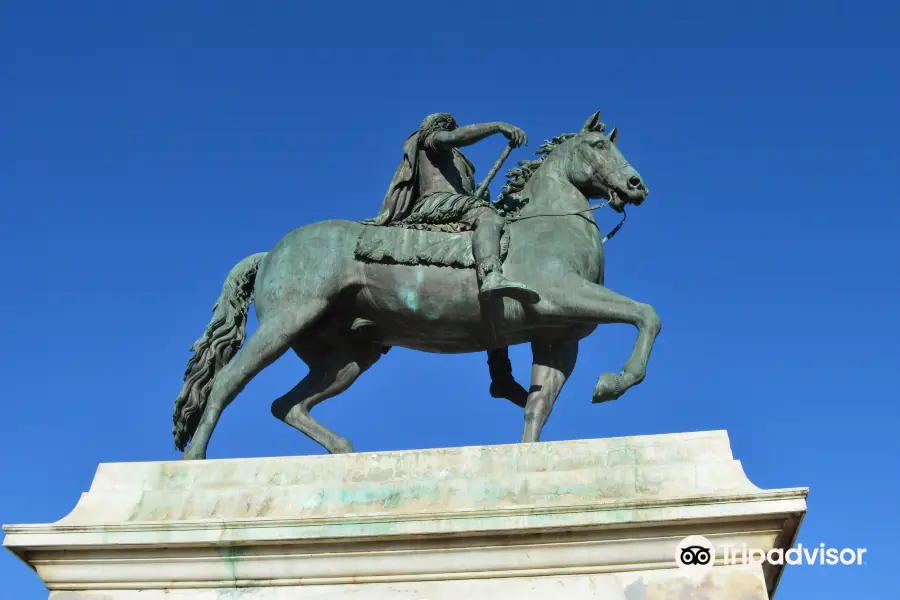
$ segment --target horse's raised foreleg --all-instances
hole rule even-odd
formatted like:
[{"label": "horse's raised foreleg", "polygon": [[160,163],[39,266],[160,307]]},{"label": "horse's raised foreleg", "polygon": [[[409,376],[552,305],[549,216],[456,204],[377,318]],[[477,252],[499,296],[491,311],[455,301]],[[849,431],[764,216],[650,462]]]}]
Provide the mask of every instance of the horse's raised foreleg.
[{"label": "horse's raised foreleg", "polygon": [[199,424],[183,458],[187,460],[205,459],[209,441],[223,411],[256,375],[280,357],[291,345],[293,339],[301,330],[316,319],[325,307],[325,302],[318,302],[292,313],[288,312],[289,317],[273,318],[262,323],[233,359],[216,374],[213,381],[211,392]]},{"label": "horse's raised foreleg", "polygon": [[382,353],[381,346],[363,342],[359,344],[346,347],[332,348],[321,346],[314,348],[302,348],[295,345],[295,351],[309,365],[310,370],[306,377],[289,392],[275,401],[272,406],[272,414],[281,420],[302,432],[333,454],[352,452],[353,448],[349,440],[333,432],[310,416],[310,410],[322,401],[340,394],[352,385],[360,375],[379,359]]},{"label": "horse's raised foreleg", "polygon": [[525,408],[525,427],[523,433],[522,442],[539,442],[541,431],[565,382],[571,374],[577,358],[578,342],[571,340],[557,340],[555,341],[536,341],[532,343],[533,359],[531,388]]},{"label": "horse's raised foreleg", "polygon": [[655,339],[661,330],[661,321],[652,306],[635,301],[575,275],[563,278],[561,284],[546,292],[541,303],[535,307],[543,316],[564,318],[579,322],[597,324],[620,323],[634,325],[638,330],[638,336],[630,357],[620,373],[603,373],[596,386],[593,397],[594,403],[616,399],[631,387],[640,383],[645,378],[647,365]]}]

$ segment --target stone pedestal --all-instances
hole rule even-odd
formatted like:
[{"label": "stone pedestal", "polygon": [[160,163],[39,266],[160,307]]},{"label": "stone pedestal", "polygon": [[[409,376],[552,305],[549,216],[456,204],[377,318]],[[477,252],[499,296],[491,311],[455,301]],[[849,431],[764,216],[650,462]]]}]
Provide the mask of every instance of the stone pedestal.
[{"label": "stone pedestal", "polygon": [[806,508],[806,489],[760,490],[749,481],[732,455],[725,431],[678,434],[529,444],[319,456],[100,465],[92,485],[69,516],[54,524],[6,526],[5,546],[34,568],[56,600],[387,599],[421,600],[556,599],[648,600],[689,597],[685,586],[694,589],[690,598],[760,600],[772,596],[781,568],[767,565],[723,565],[722,556],[701,576],[676,565],[677,545],[688,535],[704,535],[717,547],[790,548]]}]

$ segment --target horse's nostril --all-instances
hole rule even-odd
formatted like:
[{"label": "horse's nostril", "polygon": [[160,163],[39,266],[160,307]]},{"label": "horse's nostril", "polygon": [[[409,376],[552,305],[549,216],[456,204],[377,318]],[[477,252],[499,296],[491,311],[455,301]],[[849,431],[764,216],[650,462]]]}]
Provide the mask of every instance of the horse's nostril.
[{"label": "horse's nostril", "polygon": [[635,188],[639,188],[642,186],[642,182],[639,176],[633,176],[629,178],[628,182],[630,187]]}]

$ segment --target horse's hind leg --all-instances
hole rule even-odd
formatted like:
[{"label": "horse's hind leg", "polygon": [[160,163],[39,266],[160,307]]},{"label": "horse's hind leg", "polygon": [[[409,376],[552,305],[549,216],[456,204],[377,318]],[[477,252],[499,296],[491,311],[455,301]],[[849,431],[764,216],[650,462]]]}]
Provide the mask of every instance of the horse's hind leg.
[{"label": "horse's hind leg", "polygon": [[333,432],[310,416],[310,410],[322,401],[340,394],[352,385],[360,375],[379,359],[382,353],[382,347],[364,341],[338,346],[319,345],[303,347],[296,345],[294,350],[309,366],[310,370],[306,377],[289,392],[275,401],[272,406],[273,415],[302,432],[333,454],[352,452],[353,448],[349,440]]},{"label": "horse's hind leg", "polygon": [[533,355],[532,382],[525,409],[525,425],[522,442],[539,442],[541,431],[563,386],[573,371],[577,358],[578,342],[574,340],[559,340],[557,341],[536,341],[532,343]]},{"label": "horse's hind leg", "polygon": [[211,392],[202,416],[191,442],[183,458],[187,460],[205,459],[210,438],[222,412],[256,375],[280,357],[291,345],[292,341],[300,331],[319,316],[325,307],[325,302],[317,302],[284,318],[275,317],[262,323],[233,359],[215,375]]}]

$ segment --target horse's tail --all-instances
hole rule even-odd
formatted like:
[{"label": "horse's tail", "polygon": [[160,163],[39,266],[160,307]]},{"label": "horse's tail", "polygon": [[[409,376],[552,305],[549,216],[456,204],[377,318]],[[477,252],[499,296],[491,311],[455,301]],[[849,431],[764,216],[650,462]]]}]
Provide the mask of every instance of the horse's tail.
[{"label": "horse's tail", "polygon": [[190,350],[194,353],[188,363],[184,378],[184,384],[175,403],[173,416],[175,445],[178,450],[184,451],[196,430],[208,399],[215,374],[228,363],[244,342],[246,334],[246,321],[259,265],[266,253],[258,253],[245,258],[230,271],[224,283],[222,291],[213,309],[213,316],[202,337],[193,344]]}]

